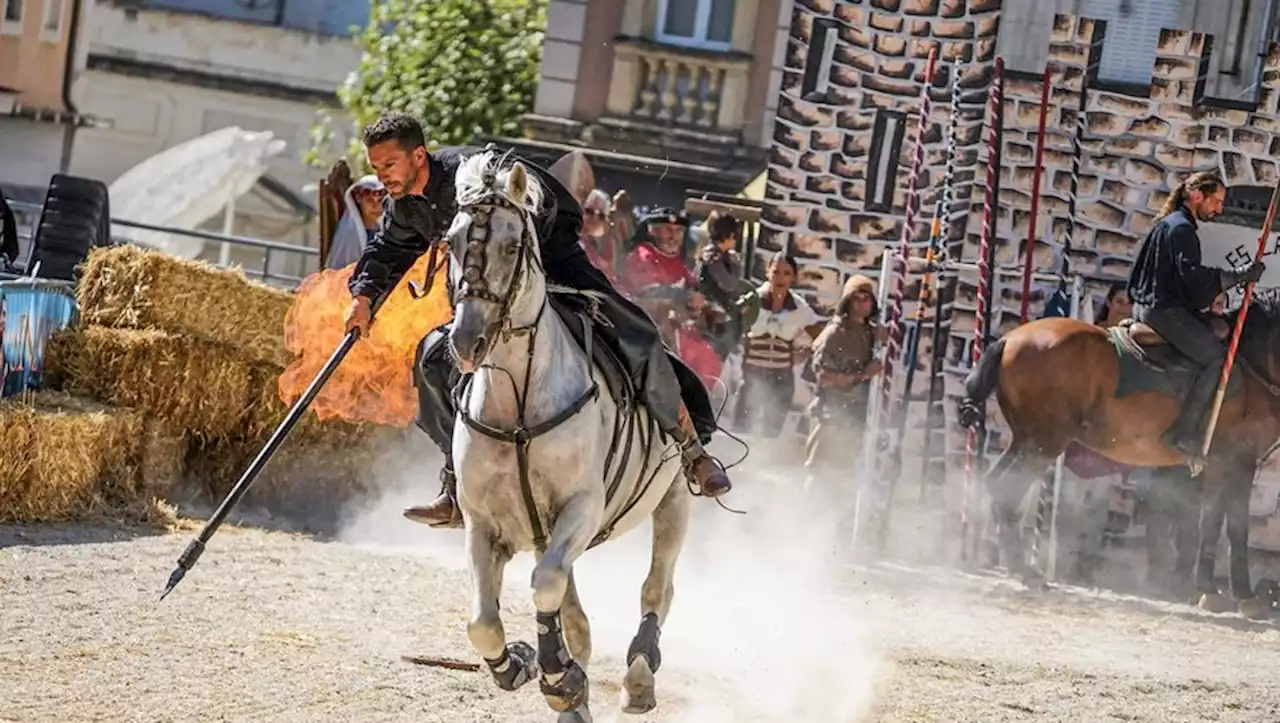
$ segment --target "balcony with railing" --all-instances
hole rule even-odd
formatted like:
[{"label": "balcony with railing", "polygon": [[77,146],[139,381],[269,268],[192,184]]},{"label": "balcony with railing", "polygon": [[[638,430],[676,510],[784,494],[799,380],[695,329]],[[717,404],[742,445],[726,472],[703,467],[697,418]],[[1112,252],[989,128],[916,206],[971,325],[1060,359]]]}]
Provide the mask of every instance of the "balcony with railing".
[{"label": "balcony with railing", "polygon": [[645,39],[622,38],[618,39],[608,104],[609,114],[616,118],[662,127],[736,136],[744,126],[752,57],[746,53],[708,51],[665,44]]}]

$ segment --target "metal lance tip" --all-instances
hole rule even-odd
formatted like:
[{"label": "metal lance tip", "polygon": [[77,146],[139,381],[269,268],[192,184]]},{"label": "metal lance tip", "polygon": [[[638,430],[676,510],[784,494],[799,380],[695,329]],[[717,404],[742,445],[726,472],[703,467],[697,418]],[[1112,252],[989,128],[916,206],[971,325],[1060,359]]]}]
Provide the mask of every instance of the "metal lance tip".
[{"label": "metal lance tip", "polygon": [[173,571],[170,576],[167,584],[160,597],[160,601],[163,601],[184,577],[186,572],[185,568],[178,566]]},{"label": "metal lance tip", "polygon": [[177,566],[170,575],[168,582],[160,598],[161,602],[181,582],[187,572],[195,565],[205,548],[204,542],[199,539],[193,539],[178,559]]}]

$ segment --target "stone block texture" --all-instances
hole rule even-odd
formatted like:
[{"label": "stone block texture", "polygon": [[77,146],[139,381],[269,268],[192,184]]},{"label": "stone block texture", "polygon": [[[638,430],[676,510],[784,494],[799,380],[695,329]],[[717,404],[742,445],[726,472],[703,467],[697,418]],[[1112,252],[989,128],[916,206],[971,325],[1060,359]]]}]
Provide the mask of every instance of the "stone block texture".
[{"label": "stone block texture", "polygon": [[[976,263],[987,177],[986,105],[1001,7],[1000,0],[796,0],[769,166],[759,254],[764,257],[788,244],[801,262],[801,286],[820,309],[829,309],[844,279],[853,272],[878,276],[881,254],[899,246],[923,83],[930,83],[934,111],[924,126],[925,160],[919,179],[919,208],[911,234],[913,255],[923,255],[935,202],[942,195],[952,72],[962,78],[952,221],[945,245],[951,261]],[[1266,60],[1257,108],[1219,107],[1202,95],[1213,38],[1203,33],[1165,29],[1160,36],[1149,93],[1139,98],[1095,87],[1097,63],[1106,39],[1105,22],[1060,14],[1055,17],[1048,56],[1050,88],[1033,253],[1035,270],[1053,275],[1063,270],[1086,275],[1088,293],[1081,306],[1097,308],[1110,285],[1125,280],[1134,254],[1173,185],[1195,171],[1218,170],[1229,187],[1271,186],[1280,178],[1280,48],[1274,46]],[[1008,72],[1005,76],[999,200],[993,212],[997,272],[993,290],[992,333],[1002,333],[1019,322],[1023,260],[1029,230],[1042,76]],[[976,275],[960,272],[943,306],[947,397],[958,397],[975,329]],[[923,452],[923,405],[913,405],[906,439],[907,455]],[[911,394],[922,396],[929,387],[930,344],[924,335]],[[1033,283],[1029,301],[1031,319],[1038,318],[1057,283]],[[953,422],[954,403],[946,402],[948,457],[963,449],[963,439]],[[810,68],[823,54],[810,49],[832,35],[837,39],[828,68]],[[918,276],[908,277],[904,319],[912,319],[921,284]],[[924,78],[925,58],[935,46],[941,55],[934,79]],[[883,128],[886,116],[903,125],[899,146]],[[895,395],[901,399],[904,364],[898,363]],[[826,77],[825,92],[814,91],[815,77]],[[1083,134],[1077,137],[1077,117],[1083,112]],[[1078,144],[1080,175],[1072,174]],[[948,473],[958,474],[961,464],[947,464]]]}]

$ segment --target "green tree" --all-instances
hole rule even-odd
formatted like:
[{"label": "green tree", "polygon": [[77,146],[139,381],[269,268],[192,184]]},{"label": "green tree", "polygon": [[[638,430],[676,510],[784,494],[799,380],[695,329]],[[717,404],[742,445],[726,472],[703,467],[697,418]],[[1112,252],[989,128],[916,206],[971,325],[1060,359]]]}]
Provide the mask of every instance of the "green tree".
[{"label": "green tree", "polygon": [[[357,129],[363,127],[388,110],[408,112],[421,119],[430,145],[455,145],[472,143],[479,134],[517,135],[521,116],[531,109],[537,82],[544,32],[547,0],[373,0],[370,22],[356,39],[363,51],[362,63],[338,93],[339,101]],[[310,161],[322,164],[323,149],[331,144],[330,119],[322,114],[314,134]],[[353,161],[363,156],[356,141],[349,150]]]}]

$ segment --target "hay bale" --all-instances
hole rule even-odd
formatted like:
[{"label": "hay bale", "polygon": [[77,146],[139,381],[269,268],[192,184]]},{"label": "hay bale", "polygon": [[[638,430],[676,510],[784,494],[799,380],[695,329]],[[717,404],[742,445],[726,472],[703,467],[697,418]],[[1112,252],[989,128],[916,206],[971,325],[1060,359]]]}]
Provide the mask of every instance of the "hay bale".
[{"label": "hay bale", "polygon": [[46,371],[59,388],[85,392],[109,404],[136,409],[176,430],[184,431],[204,440],[219,440],[236,434],[259,395],[255,385],[256,366],[244,360],[231,347],[156,330],[117,329],[98,326],[80,326],[57,333],[46,347]]},{"label": "hay bale", "polygon": [[78,519],[134,507],[165,494],[182,474],[187,444],[181,436],[165,432],[134,410],[114,408],[93,401],[60,392],[41,392],[27,397],[0,402],[0,429],[6,442],[15,442],[0,460],[0,522],[37,522]]},{"label": "hay bale", "polygon": [[88,324],[122,328],[150,329],[193,336],[203,340],[236,348],[248,358],[284,366],[294,360],[284,345],[284,319],[294,299],[291,293],[249,280],[238,270],[218,268],[203,262],[186,260],[129,245],[93,250],[88,258],[77,291],[81,317]]}]

